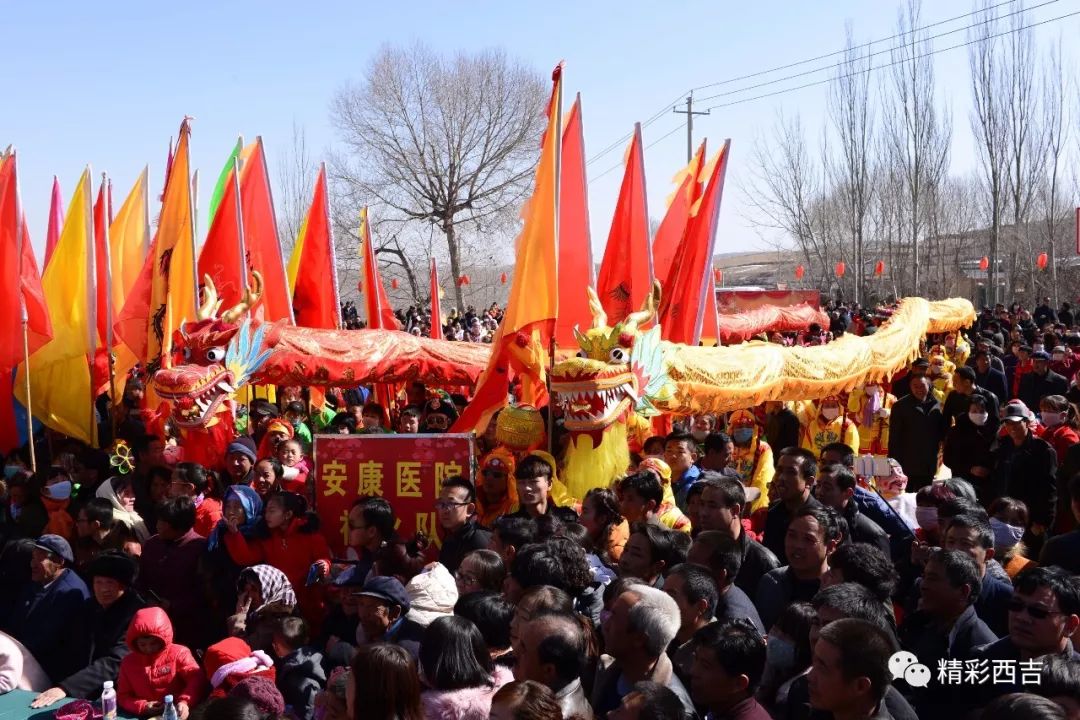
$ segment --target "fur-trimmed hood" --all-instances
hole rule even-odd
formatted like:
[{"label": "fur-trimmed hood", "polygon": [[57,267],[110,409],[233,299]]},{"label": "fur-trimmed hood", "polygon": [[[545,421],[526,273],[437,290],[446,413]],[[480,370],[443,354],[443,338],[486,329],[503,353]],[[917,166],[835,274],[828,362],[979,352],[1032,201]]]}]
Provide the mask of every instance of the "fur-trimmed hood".
[{"label": "fur-trimmed hood", "polygon": [[426,690],[420,695],[425,720],[488,720],[493,695],[500,688],[513,680],[513,673],[507,668],[496,665],[492,677],[494,685],[459,689],[450,691]]}]

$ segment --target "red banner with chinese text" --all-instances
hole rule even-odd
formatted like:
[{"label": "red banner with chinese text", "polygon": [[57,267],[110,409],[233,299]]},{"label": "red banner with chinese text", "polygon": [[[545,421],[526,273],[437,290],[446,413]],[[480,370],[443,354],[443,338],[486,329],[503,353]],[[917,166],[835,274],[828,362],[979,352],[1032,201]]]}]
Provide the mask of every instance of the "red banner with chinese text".
[{"label": "red banner with chinese text", "polygon": [[397,518],[397,531],[402,538],[410,538],[418,531],[423,532],[440,547],[434,506],[443,478],[459,474],[472,481],[473,436],[468,434],[315,435],[313,442],[315,469],[315,502],[324,533],[336,557],[343,557],[348,536],[348,512],[358,497],[381,496],[391,503]]}]

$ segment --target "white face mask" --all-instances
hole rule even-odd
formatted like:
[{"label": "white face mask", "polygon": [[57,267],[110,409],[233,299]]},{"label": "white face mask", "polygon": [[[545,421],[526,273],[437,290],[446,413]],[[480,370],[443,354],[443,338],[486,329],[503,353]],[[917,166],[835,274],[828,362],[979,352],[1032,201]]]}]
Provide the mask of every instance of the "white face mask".
[{"label": "white face mask", "polygon": [[968,415],[969,418],[972,423],[977,426],[984,426],[988,419],[988,413],[969,412]]},{"label": "white face mask", "polygon": [[1052,412],[1043,412],[1040,416],[1041,422],[1047,427],[1054,427],[1064,423],[1064,413]]},{"label": "white face mask", "polygon": [[697,429],[691,431],[691,434],[694,439],[699,442],[703,442],[709,434],[707,430],[695,430]]},{"label": "white face mask", "polygon": [[821,414],[826,420],[831,421],[835,419],[839,416],[840,412],[839,407],[826,407],[821,409]]}]

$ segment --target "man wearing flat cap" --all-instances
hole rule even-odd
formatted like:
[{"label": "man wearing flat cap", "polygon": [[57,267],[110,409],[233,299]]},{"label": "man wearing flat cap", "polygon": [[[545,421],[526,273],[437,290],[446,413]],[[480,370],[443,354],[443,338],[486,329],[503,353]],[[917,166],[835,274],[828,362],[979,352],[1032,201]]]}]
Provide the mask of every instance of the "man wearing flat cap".
[{"label": "man wearing flat cap", "polygon": [[73,569],[74,557],[70,544],[59,535],[45,534],[35,541],[30,560],[32,582],[26,584],[9,615],[0,622],[2,629],[23,643],[51,678],[62,678],[77,668],[72,665],[69,641],[81,624],[81,614],[90,594],[86,585]]},{"label": "man wearing flat cap", "polygon": [[66,641],[67,654],[73,666],[68,675],[52,675],[54,686],[37,696],[31,704],[32,708],[46,707],[65,697],[93,700],[99,698],[104,681],[117,679],[121,660],[129,651],[125,637],[134,614],[146,604],[132,587],[137,573],[137,565],[134,559],[121,551],[109,550],[98,555],[86,568],[86,574],[92,582],[92,596],[79,611],[79,621],[76,631]]},{"label": "man wearing flat cap", "polygon": [[358,643],[365,644],[384,642],[400,645],[414,657],[418,657],[420,642],[425,628],[405,617],[411,607],[409,596],[400,581],[393,577],[378,576],[368,578],[359,591],[354,593],[359,599],[358,614],[359,618]]}]

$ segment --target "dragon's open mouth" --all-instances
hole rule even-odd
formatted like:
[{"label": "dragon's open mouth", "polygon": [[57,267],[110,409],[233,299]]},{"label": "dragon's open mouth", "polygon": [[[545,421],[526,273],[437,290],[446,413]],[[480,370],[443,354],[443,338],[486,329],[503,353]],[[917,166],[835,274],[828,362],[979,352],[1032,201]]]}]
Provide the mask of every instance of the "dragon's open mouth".
[{"label": "dragon's open mouth", "polygon": [[636,398],[633,374],[624,366],[611,367],[607,365],[599,370],[577,364],[583,361],[570,360],[565,367],[556,367],[551,378],[551,387],[556,403],[563,409],[565,429],[573,431],[589,431],[607,427],[632,408]]},{"label": "dragon's open mouth", "polygon": [[220,366],[209,367],[189,365],[159,370],[154,377],[154,388],[162,398],[170,401],[173,406],[171,416],[174,422],[181,427],[202,427],[208,425],[224,401],[235,392],[233,375],[230,371]]}]

